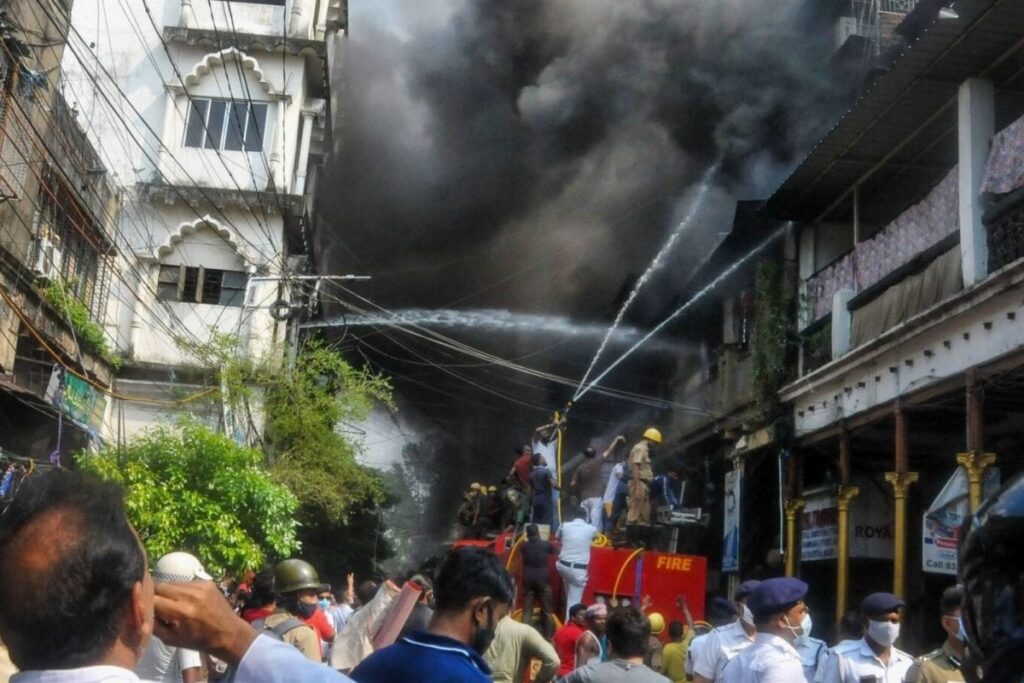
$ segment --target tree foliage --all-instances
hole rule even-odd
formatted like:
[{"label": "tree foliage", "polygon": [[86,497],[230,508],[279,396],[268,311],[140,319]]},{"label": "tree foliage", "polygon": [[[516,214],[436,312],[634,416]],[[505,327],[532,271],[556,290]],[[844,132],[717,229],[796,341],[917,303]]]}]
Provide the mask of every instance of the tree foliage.
[{"label": "tree foliage", "polygon": [[299,503],[286,487],[274,482],[263,466],[263,456],[258,450],[241,446],[225,436],[192,422],[184,422],[177,428],[162,427],[154,429],[131,441],[123,450],[112,445],[97,455],[80,454],[77,461],[80,467],[126,488],[128,514],[151,557],[156,558],[173,550],[186,550],[199,556],[213,575],[259,568],[270,558],[284,558],[298,549],[296,511]]},{"label": "tree foliage", "polygon": [[353,366],[337,351],[316,340],[308,342],[298,351],[294,363],[283,363],[279,353],[255,360],[242,353],[235,337],[219,335],[208,344],[187,346],[187,350],[205,366],[216,371],[225,394],[222,398],[236,413],[251,414],[251,402],[260,401],[265,411],[263,444],[268,464],[276,481],[284,484],[299,498],[304,510],[321,512],[329,524],[346,525],[355,511],[382,503],[386,499],[387,489],[380,474],[356,462],[363,445],[358,439],[339,430],[341,426],[365,420],[377,402],[393,408],[390,382],[387,378]]},{"label": "tree foliage", "polygon": [[787,292],[782,266],[777,260],[766,259],[758,262],[755,278],[755,328],[752,342],[752,366],[756,401],[765,420],[772,420],[778,417],[779,409],[778,391],[785,383],[788,377],[790,360],[794,346],[792,308]]}]

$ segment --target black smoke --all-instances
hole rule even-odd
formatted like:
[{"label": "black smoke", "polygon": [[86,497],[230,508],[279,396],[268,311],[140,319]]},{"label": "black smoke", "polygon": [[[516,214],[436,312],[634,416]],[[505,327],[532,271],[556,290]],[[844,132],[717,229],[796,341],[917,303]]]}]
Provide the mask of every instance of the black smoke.
[{"label": "black smoke", "polygon": [[[388,21],[360,21],[359,2],[378,3],[383,0],[353,0],[351,33],[336,64],[337,150],[328,163],[320,189],[318,249],[322,272],[362,272],[375,277],[360,293],[387,307],[498,308],[610,320],[627,289],[689,207],[696,182],[711,165],[722,161],[707,203],[670,263],[639,300],[633,323],[655,323],[689,272],[728,230],[735,200],[764,197],[834,119],[834,92],[828,75],[834,3],[817,0],[437,0],[423,3],[393,0]],[[406,338],[403,348],[375,335],[354,351],[412,380],[397,385],[427,415],[459,435],[444,456],[461,468],[446,484],[447,500],[471,478],[495,478],[504,473],[511,444],[525,438],[526,425],[539,423],[545,409],[565,403],[565,388],[511,383],[501,370],[457,371],[538,409],[511,403],[416,362],[466,362],[456,356],[439,357],[426,345]],[[660,392],[676,361],[663,359],[626,364],[612,382],[634,391]],[[529,364],[567,376],[580,377],[597,343],[531,356]],[[465,340],[507,358],[545,347],[534,339],[489,339],[476,336]],[[591,432],[614,429],[627,408],[593,401]],[[480,464],[479,449],[495,453],[494,462]]]}]

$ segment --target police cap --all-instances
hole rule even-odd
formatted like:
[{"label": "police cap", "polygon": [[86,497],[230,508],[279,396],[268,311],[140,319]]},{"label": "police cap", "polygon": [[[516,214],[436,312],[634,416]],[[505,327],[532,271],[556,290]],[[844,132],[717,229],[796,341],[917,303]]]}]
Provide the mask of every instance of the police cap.
[{"label": "police cap", "polygon": [[766,579],[753,590],[748,599],[747,604],[756,619],[787,611],[805,597],[808,591],[808,585],[799,579],[788,577]]},{"label": "police cap", "polygon": [[711,601],[707,609],[707,616],[711,619],[724,619],[736,617],[737,613],[735,606],[732,602],[725,598],[720,596],[715,596]]},{"label": "police cap", "polygon": [[747,598],[761,583],[759,580],[747,580],[740,584],[735,593],[735,600],[742,600]]},{"label": "police cap", "polygon": [[888,614],[898,610],[904,606],[904,601],[896,595],[885,592],[876,592],[865,597],[861,604],[861,613],[867,616]]}]

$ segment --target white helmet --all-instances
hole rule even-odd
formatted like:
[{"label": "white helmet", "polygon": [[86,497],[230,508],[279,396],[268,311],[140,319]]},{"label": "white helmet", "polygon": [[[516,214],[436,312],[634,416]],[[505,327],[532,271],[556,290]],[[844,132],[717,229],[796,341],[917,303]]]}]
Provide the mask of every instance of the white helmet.
[{"label": "white helmet", "polygon": [[211,576],[207,574],[199,560],[191,554],[184,552],[171,552],[161,557],[153,567],[152,573],[154,582],[189,582],[195,580],[212,580]]}]

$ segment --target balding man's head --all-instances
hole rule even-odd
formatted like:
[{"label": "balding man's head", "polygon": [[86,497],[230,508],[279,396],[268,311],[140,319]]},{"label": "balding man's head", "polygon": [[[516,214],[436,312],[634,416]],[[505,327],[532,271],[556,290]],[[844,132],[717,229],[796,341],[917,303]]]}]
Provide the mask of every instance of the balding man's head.
[{"label": "balding man's head", "polygon": [[133,666],[131,655],[140,653],[152,631],[152,584],[147,575],[144,550],[125,515],[121,490],[86,475],[65,470],[55,470],[27,479],[0,520],[0,633],[14,662],[21,670],[66,669],[105,663]]}]

